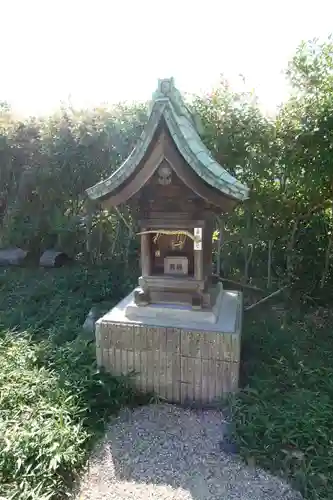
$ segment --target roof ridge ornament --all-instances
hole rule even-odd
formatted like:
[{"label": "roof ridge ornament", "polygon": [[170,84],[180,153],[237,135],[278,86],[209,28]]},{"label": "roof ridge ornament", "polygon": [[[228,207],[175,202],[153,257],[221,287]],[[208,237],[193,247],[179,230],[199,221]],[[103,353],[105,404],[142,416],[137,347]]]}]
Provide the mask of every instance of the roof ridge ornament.
[{"label": "roof ridge ornament", "polygon": [[170,94],[173,89],[175,88],[174,83],[174,79],[172,76],[171,78],[165,79],[159,79],[158,82],[158,86],[159,92],[166,96]]},{"label": "roof ridge ornament", "polygon": [[191,121],[199,135],[202,135],[203,131],[203,128],[200,117],[195,113],[192,112],[185,103],[179,91],[176,87],[174,77],[158,79],[158,85],[157,90],[153,93],[149,111],[151,111],[156,101],[167,100],[172,104],[176,112],[179,116],[183,116],[187,119]]}]

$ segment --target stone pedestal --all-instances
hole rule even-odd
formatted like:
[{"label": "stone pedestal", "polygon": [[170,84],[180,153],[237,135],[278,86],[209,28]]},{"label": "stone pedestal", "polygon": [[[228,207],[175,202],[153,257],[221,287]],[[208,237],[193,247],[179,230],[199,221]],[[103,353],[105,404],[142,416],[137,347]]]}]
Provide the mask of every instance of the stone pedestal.
[{"label": "stone pedestal", "polygon": [[137,307],[133,299],[134,291],[96,323],[96,344],[98,365],[108,371],[117,375],[135,371],[134,381],[137,387],[144,392],[153,391],[159,396],[170,402],[177,403],[195,403],[204,404],[211,403],[238,390],[242,312],[242,293],[232,291],[224,291],[221,288],[214,311],[193,311],[190,307],[177,305]]}]

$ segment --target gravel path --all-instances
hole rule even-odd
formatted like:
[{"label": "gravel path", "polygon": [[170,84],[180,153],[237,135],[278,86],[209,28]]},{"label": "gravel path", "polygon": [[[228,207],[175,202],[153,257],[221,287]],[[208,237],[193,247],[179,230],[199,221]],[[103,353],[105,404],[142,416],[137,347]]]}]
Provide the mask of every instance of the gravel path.
[{"label": "gravel path", "polygon": [[216,500],[301,500],[301,496],[291,490],[284,482],[262,471],[248,468],[237,459],[221,452],[220,443],[223,433],[223,416],[221,412],[214,410],[201,411],[184,409],[165,404],[142,407],[133,411],[123,410],[119,416],[110,426],[104,440],[91,459],[87,470],[81,482],[76,499],[85,500]]}]

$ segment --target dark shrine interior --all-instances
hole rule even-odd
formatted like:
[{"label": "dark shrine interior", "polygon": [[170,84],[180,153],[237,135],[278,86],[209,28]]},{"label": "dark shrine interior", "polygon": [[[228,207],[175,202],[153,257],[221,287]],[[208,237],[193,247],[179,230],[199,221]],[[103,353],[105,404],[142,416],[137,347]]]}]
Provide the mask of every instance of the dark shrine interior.
[{"label": "dark shrine interior", "polygon": [[[188,260],[188,272],[185,274],[190,277],[194,275],[194,256],[193,241],[188,237],[184,235],[173,235],[159,234],[157,238],[155,234],[151,234],[152,274],[155,275],[174,274],[171,272],[165,273],[165,257],[186,257]],[[179,272],[173,273],[179,275]]]}]

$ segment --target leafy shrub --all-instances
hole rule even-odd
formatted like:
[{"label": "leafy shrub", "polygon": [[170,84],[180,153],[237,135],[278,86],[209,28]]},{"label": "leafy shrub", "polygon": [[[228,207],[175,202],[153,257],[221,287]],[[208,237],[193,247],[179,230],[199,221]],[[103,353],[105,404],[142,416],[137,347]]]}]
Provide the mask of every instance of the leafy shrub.
[{"label": "leafy shrub", "polygon": [[[141,397],[136,394],[129,379],[97,372],[94,343],[90,340],[84,340],[81,335],[81,325],[92,304],[105,300],[104,307],[108,307],[116,301],[128,284],[111,287],[112,277],[104,270],[74,269],[68,270],[3,270],[0,274],[0,296],[2,307],[0,315],[1,332],[0,339],[0,495],[19,500],[45,499],[63,495],[69,488],[76,472],[82,465],[92,444],[103,428],[108,416],[122,406],[139,403]],[[17,326],[21,323],[20,332]]]},{"label": "leafy shrub", "polygon": [[67,473],[81,464],[84,456],[84,449],[83,445],[90,435],[83,427],[82,422],[86,409],[80,403],[80,394],[75,394],[59,382],[59,377],[55,371],[37,365],[39,347],[31,343],[28,337],[5,332],[2,336],[0,345],[1,369],[0,381],[1,401],[0,473],[1,485],[9,498],[50,498],[56,491],[63,492],[63,481]]},{"label": "leafy shrub", "polygon": [[331,359],[333,337],[332,332],[332,315],[313,311],[309,314],[290,313],[284,327],[272,310],[262,311],[260,316],[252,314],[247,318],[244,326],[243,351],[242,361],[244,390],[234,402],[233,409],[236,426],[236,434],[242,455],[264,467],[280,474],[291,482],[309,500],[325,500],[333,497],[333,463],[331,431],[333,424],[333,371]]}]

